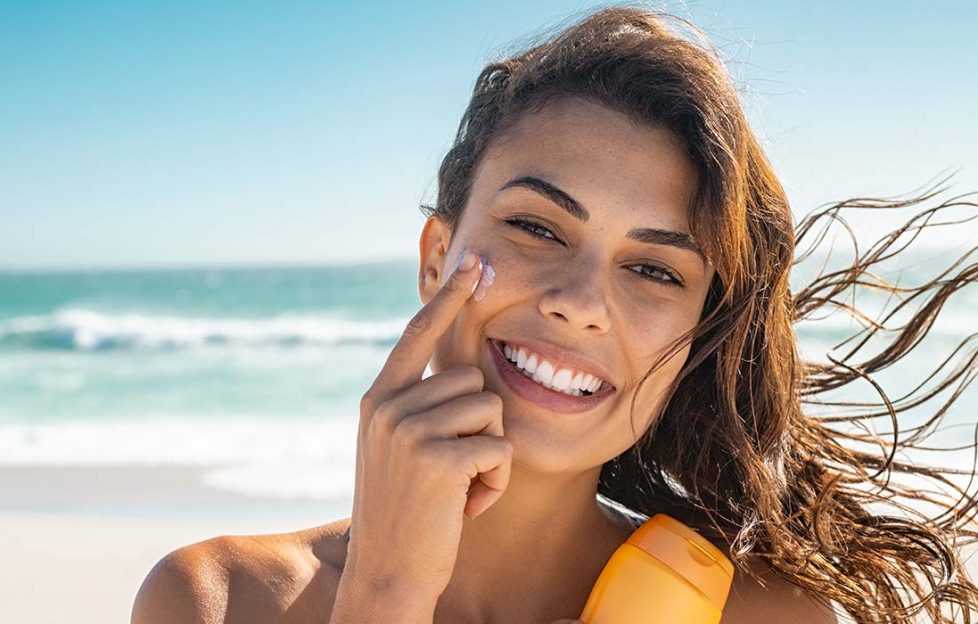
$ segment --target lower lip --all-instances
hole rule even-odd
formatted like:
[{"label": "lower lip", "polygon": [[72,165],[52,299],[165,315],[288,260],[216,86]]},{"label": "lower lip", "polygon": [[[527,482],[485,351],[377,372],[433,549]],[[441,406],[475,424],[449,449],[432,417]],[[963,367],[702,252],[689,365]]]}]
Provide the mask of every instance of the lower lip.
[{"label": "lower lip", "polygon": [[489,347],[495,367],[499,375],[514,393],[527,400],[549,410],[564,413],[574,413],[587,411],[592,409],[604,401],[613,394],[614,389],[609,386],[593,395],[587,396],[573,396],[549,389],[539,384],[526,375],[507,359],[502,351],[502,345],[498,341],[489,339]]}]

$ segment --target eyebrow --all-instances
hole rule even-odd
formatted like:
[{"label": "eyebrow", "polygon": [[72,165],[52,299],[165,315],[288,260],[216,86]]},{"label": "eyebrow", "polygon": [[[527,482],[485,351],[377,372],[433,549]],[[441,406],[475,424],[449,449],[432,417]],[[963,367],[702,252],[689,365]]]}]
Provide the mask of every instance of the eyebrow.
[{"label": "eyebrow", "polygon": [[[585,207],[571,196],[550,182],[534,176],[522,176],[510,180],[500,187],[499,192],[510,188],[519,187],[533,191],[543,196],[582,222],[587,222],[591,215]],[[628,231],[627,238],[644,243],[670,246],[696,253],[705,264],[706,256],[689,233],[672,230],[657,228],[635,228]]]}]

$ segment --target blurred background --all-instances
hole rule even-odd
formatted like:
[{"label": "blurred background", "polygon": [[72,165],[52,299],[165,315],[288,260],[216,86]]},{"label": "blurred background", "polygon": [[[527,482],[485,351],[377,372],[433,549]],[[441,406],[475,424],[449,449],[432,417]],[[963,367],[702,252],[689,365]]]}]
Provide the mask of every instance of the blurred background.
[{"label": "blurred background", "polygon": [[[8,564],[0,574],[0,602],[24,621],[125,621],[136,589],[152,565],[171,549],[216,535],[298,530],[350,515],[359,401],[420,301],[417,291],[417,242],[424,220],[417,205],[435,202],[437,168],[451,142],[480,68],[539,34],[577,20],[604,3],[550,0],[448,3],[228,2],[66,2],[0,2],[0,547]],[[953,173],[949,195],[978,190],[978,124],[975,120],[978,5],[967,2],[817,2],[803,3],[702,1],[655,4],[700,26],[724,56],[754,127],[787,190],[798,220],[821,204],[854,196],[896,196]],[[952,297],[926,344],[907,362],[878,377],[889,389],[914,386],[973,329],[978,295],[972,285]],[[923,282],[978,241],[978,224],[972,222],[923,235],[892,269],[903,284]],[[842,318],[828,318],[799,327],[804,353],[815,358],[858,326]],[[978,399],[972,389],[956,404],[936,442],[971,442]],[[862,249],[911,216],[904,212],[851,216]],[[51,569],[65,582],[58,601],[43,598]],[[792,279],[796,287],[822,265],[815,259]],[[969,471],[973,457],[965,453],[953,461]],[[868,308],[882,306],[882,298],[867,297]]]}]

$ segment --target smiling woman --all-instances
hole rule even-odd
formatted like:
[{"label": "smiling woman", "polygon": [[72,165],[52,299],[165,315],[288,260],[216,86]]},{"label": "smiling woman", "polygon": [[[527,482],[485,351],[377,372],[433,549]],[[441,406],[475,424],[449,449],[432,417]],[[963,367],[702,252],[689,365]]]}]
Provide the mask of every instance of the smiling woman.
[{"label": "smiling woman", "polygon": [[[787,198],[742,112],[738,97],[715,52],[680,35],[681,20],[637,8],[604,8],[511,58],[492,63],[481,72],[455,140],[440,168],[437,204],[421,207],[427,219],[420,237],[419,293],[423,303],[362,401],[352,517],[294,534],[214,539],[171,553],[150,573],[136,601],[133,622],[182,621],[399,622],[545,624],[578,615],[607,560],[645,518],[663,512],[696,529],[732,559],[736,572],[722,622],[835,622],[834,602],[858,622],[910,622],[921,609],[935,622],[965,621],[947,607],[978,610],[978,589],[964,572],[957,539],[978,537],[969,527],[974,502],[964,496],[938,517],[880,512],[898,496],[934,501],[889,479],[894,470],[952,485],[942,469],[894,460],[923,434],[866,453],[845,444],[866,439],[828,427],[831,421],[802,410],[818,394],[864,378],[902,358],[928,329],[945,299],[978,275],[978,264],[920,286],[900,289],[868,278],[912,220],[844,270],[823,275],[793,296],[788,281],[797,245],[821,218],[837,219],[848,201],[815,214],[795,230]],[[856,285],[908,293],[911,299],[936,291],[881,352],[861,362],[850,356],[823,366],[800,360],[793,324],[840,302],[839,294]],[[851,421],[901,412],[934,394],[912,392],[894,404],[875,381],[882,400]],[[904,202],[864,201],[853,206],[891,208],[924,202],[927,194]],[[942,388],[976,370],[974,357],[946,379]],[[652,612],[640,622],[663,622]]]},{"label": "smiling woman", "polygon": [[[801,409],[819,393],[863,378],[902,357],[947,296],[975,279],[975,264],[953,275],[880,355],[826,366],[799,361],[793,324],[836,304],[846,290],[862,283],[900,236],[936,210],[923,211],[846,270],[820,277],[793,298],[787,285],[796,245],[822,219],[838,219],[841,208],[894,208],[922,203],[932,192],[904,201],[865,200],[840,203],[810,217],[795,231],[787,199],[744,116],[719,59],[666,25],[696,29],[679,19],[629,8],[604,9],[525,52],[487,66],[479,77],[455,143],[440,168],[437,205],[422,207],[438,234],[422,241],[422,259],[473,245],[491,258],[507,289],[460,319],[468,336],[483,332],[506,341],[531,336],[573,347],[611,367],[617,394],[593,422],[563,423],[528,417],[539,411],[504,392],[507,437],[514,440],[516,460],[552,472],[601,463],[597,492],[647,516],[664,510],[717,540],[749,576],[755,561],[812,596],[839,603],[857,621],[910,621],[915,608],[944,623],[961,619],[939,613],[953,605],[976,609],[978,596],[953,549],[955,536],[973,538],[967,496],[940,517],[916,519],[870,512],[872,504],[894,503],[894,494],[925,501],[925,494],[890,483],[889,471],[931,476],[948,486],[938,468],[895,461],[895,452],[912,444],[885,444],[880,454],[855,452],[843,445],[848,436]],[[473,357],[458,341],[445,343],[439,366]],[[894,409],[885,395],[851,422],[916,404],[908,398]],[[758,621],[757,605],[733,598],[725,618],[742,609],[747,621]],[[904,292],[912,300],[938,288],[938,280]],[[967,381],[973,360],[944,382]],[[895,591],[899,585],[922,600],[918,606]]]}]

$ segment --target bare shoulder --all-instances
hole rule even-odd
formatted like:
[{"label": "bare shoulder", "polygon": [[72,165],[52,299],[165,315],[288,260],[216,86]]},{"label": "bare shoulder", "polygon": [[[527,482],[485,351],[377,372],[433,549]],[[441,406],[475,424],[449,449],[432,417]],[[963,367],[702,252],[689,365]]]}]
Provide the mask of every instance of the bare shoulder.
[{"label": "bare shoulder", "polygon": [[805,622],[805,624],[838,624],[839,620],[833,609],[817,601],[801,589],[779,576],[765,564],[756,561],[751,567],[764,580],[767,586],[763,587],[746,573],[736,573],[723,613],[721,624],[759,624],[769,622]]},{"label": "bare shoulder", "polygon": [[167,554],[152,568],[137,593],[132,610],[131,624],[226,623],[268,621],[287,623],[327,621],[345,558],[345,533],[349,518],[313,528],[288,533],[259,535],[224,535],[182,547]]}]

